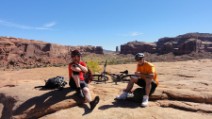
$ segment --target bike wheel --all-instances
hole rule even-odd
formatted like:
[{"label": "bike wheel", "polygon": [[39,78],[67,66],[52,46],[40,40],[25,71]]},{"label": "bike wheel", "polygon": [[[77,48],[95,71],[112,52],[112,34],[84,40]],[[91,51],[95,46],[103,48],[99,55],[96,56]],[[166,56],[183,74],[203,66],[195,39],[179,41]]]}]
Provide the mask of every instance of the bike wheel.
[{"label": "bike wheel", "polygon": [[98,82],[96,83],[105,82],[105,84],[107,80],[108,82],[109,78],[109,77],[105,75],[95,75],[93,81]]},{"label": "bike wheel", "polygon": [[121,80],[121,76],[119,75],[113,74],[115,75],[110,76],[112,77],[112,81],[115,82],[120,82]]},{"label": "bike wheel", "polygon": [[100,77],[99,76],[100,80],[98,81],[105,82],[109,80],[109,77],[104,75]]}]

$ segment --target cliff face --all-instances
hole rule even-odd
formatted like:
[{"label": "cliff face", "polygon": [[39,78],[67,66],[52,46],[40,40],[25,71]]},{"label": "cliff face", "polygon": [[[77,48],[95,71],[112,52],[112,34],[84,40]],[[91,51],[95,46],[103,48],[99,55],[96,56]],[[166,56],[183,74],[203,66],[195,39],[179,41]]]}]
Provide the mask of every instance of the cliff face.
[{"label": "cliff face", "polygon": [[135,54],[139,52],[143,52],[154,53],[156,52],[156,44],[154,43],[147,43],[135,41],[136,42],[128,42],[127,44],[123,45],[121,45],[120,52],[122,54]]},{"label": "cliff face", "polygon": [[75,49],[78,49],[83,52],[94,53],[103,54],[103,50],[102,47],[86,46],[76,46],[78,47],[70,46],[65,46],[54,44],[38,41],[21,39],[9,37],[0,37],[0,67],[15,67],[35,67],[53,65],[63,64],[67,64],[70,60],[70,52]]},{"label": "cliff face", "polygon": [[180,55],[184,54],[188,54],[192,52],[200,53],[203,52],[212,52],[211,47],[212,49],[212,34],[202,33],[187,33],[189,34],[180,35],[174,38],[161,38],[157,43],[157,49],[160,54],[164,54],[172,52],[175,54]]},{"label": "cliff face", "polygon": [[172,38],[163,38],[159,39],[157,43],[152,45],[145,43],[136,41],[134,42],[130,42],[121,46],[121,54],[134,54],[140,52],[156,53],[161,54],[174,53],[175,55],[179,55],[188,54],[193,52],[197,53],[206,52],[212,52],[212,34],[204,33],[187,33],[189,34],[180,35],[176,37]]}]

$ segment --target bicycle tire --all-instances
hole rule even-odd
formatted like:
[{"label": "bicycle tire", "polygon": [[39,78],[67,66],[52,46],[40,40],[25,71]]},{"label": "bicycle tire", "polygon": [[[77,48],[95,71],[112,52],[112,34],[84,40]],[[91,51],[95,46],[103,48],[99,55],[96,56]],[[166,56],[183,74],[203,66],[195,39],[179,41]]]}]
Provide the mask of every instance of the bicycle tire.
[{"label": "bicycle tire", "polygon": [[107,76],[97,75],[92,76],[94,77],[93,81],[100,82],[105,82],[109,80],[109,77]]}]

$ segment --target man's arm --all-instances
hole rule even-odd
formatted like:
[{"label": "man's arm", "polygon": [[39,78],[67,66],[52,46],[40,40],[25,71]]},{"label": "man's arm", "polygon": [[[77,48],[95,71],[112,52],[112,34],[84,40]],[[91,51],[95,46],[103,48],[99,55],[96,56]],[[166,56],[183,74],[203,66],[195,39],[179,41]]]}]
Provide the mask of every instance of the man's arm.
[{"label": "man's arm", "polygon": [[143,74],[139,72],[135,72],[135,75],[142,78],[143,79],[153,79],[154,74],[152,73],[147,74]]},{"label": "man's arm", "polygon": [[73,64],[71,67],[72,70],[78,72],[83,71],[85,73],[88,71],[87,67],[80,64]]},{"label": "man's arm", "polygon": [[145,89],[146,91],[146,95],[148,95],[149,96],[151,88],[151,83],[153,79],[154,74],[152,73],[147,74],[143,74],[139,72],[137,74],[137,72],[134,74],[142,78],[143,79],[145,79],[146,85]]},{"label": "man's arm", "polygon": [[83,71],[79,68],[78,64],[72,64],[71,67],[72,71],[78,72]]},{"label": "man's arm", "polygon": [[85,73],[89,71],[88,70],[87,67],[80,64],[78,64],[78,66],[81,70],[82,71]]}]

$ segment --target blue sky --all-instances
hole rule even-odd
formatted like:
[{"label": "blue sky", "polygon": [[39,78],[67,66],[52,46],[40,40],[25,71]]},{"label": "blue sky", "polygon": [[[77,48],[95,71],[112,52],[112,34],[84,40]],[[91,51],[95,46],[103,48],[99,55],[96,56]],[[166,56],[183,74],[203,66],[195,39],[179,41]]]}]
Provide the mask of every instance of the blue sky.
[{"label": "blue sky", "polygon": [[190,32],[212,33],[212,0],[0,0],[0,36],[10,36],[14,37],[38,40],[65,45],[70,45],[74,46],[79,45],[84,45],[103,46],[104,49],[115,50],[115,47],[128,42],[138,40],[136,41],[152,42],[156,41],[160,38],[165,37],[173,37]]}]

